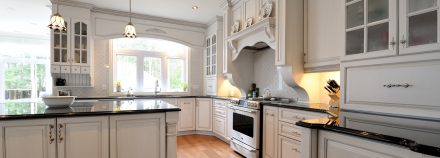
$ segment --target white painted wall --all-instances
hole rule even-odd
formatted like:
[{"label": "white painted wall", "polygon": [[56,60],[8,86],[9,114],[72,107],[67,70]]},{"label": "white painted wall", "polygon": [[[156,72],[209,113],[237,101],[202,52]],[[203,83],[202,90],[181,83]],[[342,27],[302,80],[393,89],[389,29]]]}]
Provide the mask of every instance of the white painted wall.
[{"label": "white painted wall", "polygon": [[[204,41],[206,32],[206,28],[183,25],[170,22],[171,23],[135,18],[132,20],[137,32],[138,37],[158,38],[177,42],[183,44],[191,48],[189,62],[189,84],[190,92],[188,95],[202,95],[203,77],[203,63]],[[67,88],[72,91],[72,95],[80,97],[101,96],[109,96],[109,84],[113,81],[109,81],[109,76],[111,73],[106,66],[112,66],[109,60],[111,54],[110,49],[109,40],[115,38],[121,38],[125,26],[128,22],[128,17],[121,16],[116,13],[114,14],[108,14],[92,12],[91,19],[93,30],[95,42],[94,41],[94,46],[92,67],[94,75],[94,88]]]}]

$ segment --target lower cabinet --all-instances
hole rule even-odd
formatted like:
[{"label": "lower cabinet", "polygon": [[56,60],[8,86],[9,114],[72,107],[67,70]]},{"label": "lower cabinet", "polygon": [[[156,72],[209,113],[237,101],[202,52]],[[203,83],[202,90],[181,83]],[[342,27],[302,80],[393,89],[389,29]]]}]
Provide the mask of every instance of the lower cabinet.
[{"label": "lower cabinet", "polygon": [[418,158],[431,157],[410,151],[409,149],[403,148],[393,145],[370,140],[352,136],[326,131],[319,130],[319,158],[338,158],[345,157],[368,158]]},{"label": "lower cabinet", "polygon": [[231,122],[233,121],[229,120],[229,113],[227,105],[227,101],[223,100],[216,100],[216,99],[212,102],[214,102],[213,107],[213,131],[216,135],[217,136],[226,141],[231,139],[229,139],[230,132],[229,131],[231,127],[229,129],[229,123],[227,122]]},{"label": "lower cabinet", "polygon": [[57,126],[58,154],[58,158],[109,158],[109,148],[108,150],[109,139],[108,116],[101,117],[86,117],[64,118],[57,118]]},{"label": "lower cabinet", "polygon": [[29,120],[7,121],[2,121],[0,125],[0,155],[5,158],[56,158],[56,145],[57,143],[56,138],[55,119],[41,119],[37,120]]},{"label": "lower cabinet", "polygon": [[196,117],[195,100],[194,98],[186,98],[184,99],[179,99],[177,100],[177,104],[181,110],[179,115],[178,130],[179,131],[194,131],[196,128],[195,122],[196,124],[195,117]]},{"label": "lower cabinet", "polygon": [[165,114],[159,113],[160,114],[138,115],[130,115],[110,116],[110,158],[143,158],[147,157],[152,158],[165,158],[166,156]]},{"label": "lower cabinet", "polygon": [[263,157],[266,158],[277,158],[277,146],[278,134],[277,130],[278,118],[278,108],[272,107],[264,107],[263,114],[263,143]]},{"label": "lower cabinet", "polygon": [[224,138],[226,138],[226,122],[224,117],[218,116],[214,116],[214,120],[213,124],[214,124],[213,132],[218,135]]},{"label": "lower cabinet", "polygon": [[196,101],[196,130],[201,131],[212,131],[212,99],[208,98],[197,98]]},{"label": "lower cabinet", "polygon": [[283,136],[279,136],[278,142],[279,144],[279,158],[302,158],[301,146],[301,142],[293,139],[288,138]]}]

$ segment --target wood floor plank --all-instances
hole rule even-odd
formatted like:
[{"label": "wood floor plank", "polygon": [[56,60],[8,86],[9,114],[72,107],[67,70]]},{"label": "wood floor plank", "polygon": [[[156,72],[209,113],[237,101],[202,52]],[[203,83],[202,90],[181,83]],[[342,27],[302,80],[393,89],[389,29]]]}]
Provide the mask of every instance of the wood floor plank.
[{"label": "wood floor plank", "polygon": [[228,144],[215,137],[211,136],[199,135],[189,135],[185,136],[177,136],[177,158],[244,158],[232,150],[231,150]]}]

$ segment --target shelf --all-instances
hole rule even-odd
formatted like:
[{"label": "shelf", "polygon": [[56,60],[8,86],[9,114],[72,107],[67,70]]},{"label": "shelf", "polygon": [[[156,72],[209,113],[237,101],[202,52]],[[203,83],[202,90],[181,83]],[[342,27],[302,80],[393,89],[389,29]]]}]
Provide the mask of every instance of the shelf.
[{"label": "shelf", "polygon": [[56,88],[93,88],[93,86],[53,86]]}]

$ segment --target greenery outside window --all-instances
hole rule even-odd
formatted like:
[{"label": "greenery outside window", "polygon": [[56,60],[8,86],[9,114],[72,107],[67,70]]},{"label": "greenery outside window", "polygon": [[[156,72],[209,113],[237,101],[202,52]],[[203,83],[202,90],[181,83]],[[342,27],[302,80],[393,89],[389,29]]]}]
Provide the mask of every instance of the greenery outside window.
[{"label": "greenery outside window", "polygon": [[[113,80],[112,86],[112,93],[118,92],[127,92],[128,90],[132,90],[137,94],[152,94],[156,89],[156,82],[158,82],[161,93],[166,93],[187,92],[188,88],[188,57],[189,47],[174,42],[157,39],[145,38],[128,39],[124,37],[119,39],[114,39],[111,41],[113,56],[112,55],[113,69],[111,76]],[[119,83],[122,91],[119,91],[115,83]]]}]

